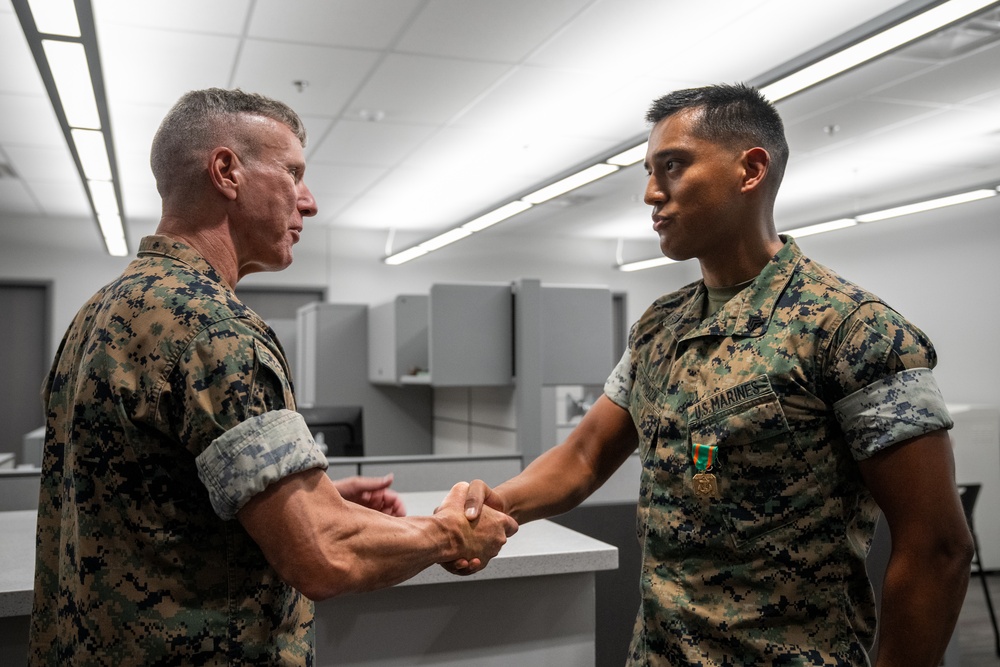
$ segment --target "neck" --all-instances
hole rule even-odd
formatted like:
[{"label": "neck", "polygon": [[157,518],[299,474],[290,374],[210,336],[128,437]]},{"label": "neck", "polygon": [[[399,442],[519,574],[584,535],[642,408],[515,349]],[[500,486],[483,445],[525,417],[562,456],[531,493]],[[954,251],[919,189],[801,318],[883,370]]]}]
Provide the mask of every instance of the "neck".
[{"label": "neck", "polygon": [[164,214],[157,228],[156,233],[182,242],[194,249],[215,269],[230,288],[234,289],[239,278],[238,264],[232,240],[226,231],[226,224],[206,225],[193,224],[182,218]]},{"label": "neck", "polygon": [[776,232],[751,239],[742,238],[709,257],[700,258],[701,271],[705,285],[714,288],[728,287],[743,283],[756,277],[783,245]]}]

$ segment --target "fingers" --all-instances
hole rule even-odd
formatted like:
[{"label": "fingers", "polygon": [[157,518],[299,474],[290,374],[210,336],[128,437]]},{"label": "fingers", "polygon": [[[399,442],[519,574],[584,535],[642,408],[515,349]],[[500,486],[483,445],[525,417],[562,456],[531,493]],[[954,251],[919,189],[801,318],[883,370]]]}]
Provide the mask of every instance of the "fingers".
[{"label": "fingers", "polygon": [[446,510],[455,510],[462,512],[464,505],[467,491],[469,484],[465,482],[458,482],[452,488],[436,509],[435,513]]},{"label": "fingers", "polygon": [[486,498],[491,491],[490,487],[481,480],[474,480],[469,486],[464,504],[465,513],[468,519],[472,521],[479,517]]}]

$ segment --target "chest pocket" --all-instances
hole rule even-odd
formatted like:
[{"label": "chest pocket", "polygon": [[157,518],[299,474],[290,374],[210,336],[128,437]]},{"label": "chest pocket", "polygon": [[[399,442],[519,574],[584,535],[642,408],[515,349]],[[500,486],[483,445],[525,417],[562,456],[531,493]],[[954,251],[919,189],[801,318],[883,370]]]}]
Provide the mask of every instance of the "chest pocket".
[{"label": "chest pocket", "polygon": [[736,545],[741,546],[791,522],[815,505],[811,467],[795,442],[778,399],[766,375],[760,375],[744,383],[715,393],[688,408],[688,431],[690,443],[717,446],[714,470],[719,490],[719,500],[725,508],[724,519]]}]

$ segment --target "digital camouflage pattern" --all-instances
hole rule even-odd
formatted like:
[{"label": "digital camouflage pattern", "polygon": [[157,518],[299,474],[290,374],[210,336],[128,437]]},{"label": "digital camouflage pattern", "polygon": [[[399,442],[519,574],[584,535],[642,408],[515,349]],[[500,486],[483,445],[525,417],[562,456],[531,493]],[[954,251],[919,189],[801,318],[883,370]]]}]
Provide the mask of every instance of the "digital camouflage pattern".
[{"label": "digital camouflage pattern", "polygon": [[[81,309],[63,340],[43,391],[46,429],[37,536],[36,577],[29,649],[31,665],[312,665],[313,604],[281,581],[238,521],[226,520],[263,484],[299,470],[327,465],[309,436],[298,429],[287,363],[271,329],[238,299],[209,264],[186,245],[158,236],[142,239],[138,258]],[[215,487],[211,497],[199,474]]]},{"label": "digital camouflage pattern", "polygon": [[[705,288],[700,281],[656,301],[632,328],[629,350],[605,387],[610,398],[630,411],[639,431],[643,466],[636,528],[643,552],[641,600],[629,665],[756,667],[762,665],[865,665],[875,629],[875,602],[864,564],[878,510],[862,481],[856,462],[895,442],[953,425],[929,369],[937,363],[934,349],[925,335],[872,295],[803,256],[793,240],[786,238],[784,246],[753,282],[713,315],[702,319]],[[719,490],[716,498],[696,494],[693,484],[692,444],[718,446],[712,469]]]}]

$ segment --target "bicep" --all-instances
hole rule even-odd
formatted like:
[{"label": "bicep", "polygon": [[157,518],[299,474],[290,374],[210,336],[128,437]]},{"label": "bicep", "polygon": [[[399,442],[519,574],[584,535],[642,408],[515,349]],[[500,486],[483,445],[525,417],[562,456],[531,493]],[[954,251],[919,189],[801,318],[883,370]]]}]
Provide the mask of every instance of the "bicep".
[{"label": "bicep", "polygon": [[894,543],[930,544],[938,540],[960,539],[968,533],[954,478],[954,460],[950,438],[946,430],[940,429],[895,444],[859,462],[861,474],[874,499],[882,511],[889,526]]}]

